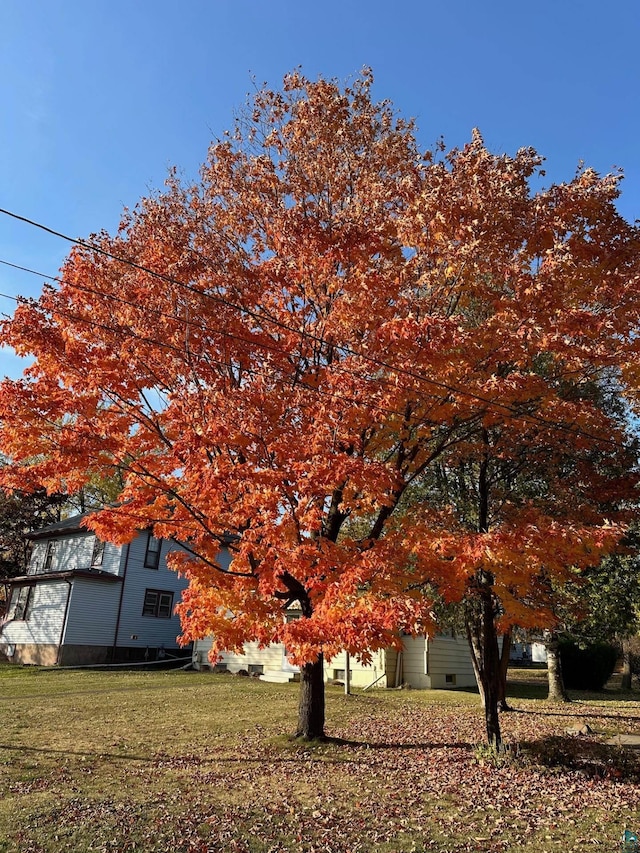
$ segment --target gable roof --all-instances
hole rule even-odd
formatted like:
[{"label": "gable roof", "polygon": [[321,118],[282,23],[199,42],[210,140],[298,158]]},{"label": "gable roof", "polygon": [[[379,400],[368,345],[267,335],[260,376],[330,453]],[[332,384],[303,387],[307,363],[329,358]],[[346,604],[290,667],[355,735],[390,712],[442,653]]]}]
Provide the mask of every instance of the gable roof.
[{"label": "gable roof", "polygon": [[33,540],[45,539],[60,534],[81,532],[90,533],[90,531],[82,525],[83,519],[87,517],[90,513],[86,513],[73,516],[68,518],[26,534],[26,538]]}]

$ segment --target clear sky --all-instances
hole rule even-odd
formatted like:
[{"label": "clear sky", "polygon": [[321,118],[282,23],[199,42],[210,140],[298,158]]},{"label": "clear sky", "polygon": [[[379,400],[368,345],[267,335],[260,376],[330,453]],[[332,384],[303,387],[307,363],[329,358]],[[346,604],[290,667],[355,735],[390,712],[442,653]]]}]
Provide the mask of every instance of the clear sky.
[{"label": "clear sky", "polygon": [[[430,0],[180,0],[0,0],[0,207],[77,237],[116,227],[123,206],[133,207],[141,195],[161,186],[169,167],[175,165],[188,177],[195,177],[210,140],[229,128],[255,82],[278,88],[285,73],[300,65],[308,77],[350,78],[366,65],[374,69],[376,98],[392,100],[400,114],[416,118],[420,144],[427,149],[442,135],[448,147],[464,145],[476,125],[493,151],[510,153],[530,144],[546,157],[549,180],[570,180],[580,160],[604,173],[621,166],[626,174],[619,209],[628,220],[640,219],[640,2],[636,0],[540,0],[534,4],[500,0],[437,2]],[[64,242],[0,214],[0,259],[55,275],[70,247]],[[0,290],[3,294],[37,295],[43,279],[0,266]],[[22,369],[13,354],[0,352],[0,375],[14,375]],[[0,297],[0,312],[11,313],[15,303]]]}]

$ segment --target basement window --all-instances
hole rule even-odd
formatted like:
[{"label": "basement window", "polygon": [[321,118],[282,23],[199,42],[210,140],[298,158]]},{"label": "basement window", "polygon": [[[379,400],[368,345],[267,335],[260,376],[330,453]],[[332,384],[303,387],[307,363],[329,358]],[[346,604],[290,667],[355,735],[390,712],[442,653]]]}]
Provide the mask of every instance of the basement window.
[{"label": "basement window", "polygon": [[454,674],[446,674],[445,677],[445,683],[448,685],[455,686],[456,684],[456,675]]},{"label": "basement window", "polygon": [[264,665],[260,664],[248,664],[248,671],[249,675],[260,675],[264,673]]},{"label": "basement window", "polygon": [[333,679],[337,681],[342,681],[344,682],[346,676],[345,669],[334,669],[333,672]]}]

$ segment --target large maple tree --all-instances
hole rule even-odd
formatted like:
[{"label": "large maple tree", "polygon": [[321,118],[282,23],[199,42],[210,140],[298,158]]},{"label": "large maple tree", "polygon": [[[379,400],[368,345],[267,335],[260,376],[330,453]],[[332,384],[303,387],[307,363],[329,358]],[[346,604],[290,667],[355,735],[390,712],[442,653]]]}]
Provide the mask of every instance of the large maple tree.
[{"label": "large maple tree", "polygon": [[[524,621],[523,599],[533,602],[539,577],[594,563],[621,533],[609,519],[631,488],[621,457],[627,441],[625,423],[594,403],[589,389],[604,378],[633,385],[638,309],[637,232],[615,213],[618,179],[583,169],[568,183],[539,190],[541,158],[529,148],[511,157],[490,154],[478,132],[462,150],[420,154],[411,124],[371,98],[371,76],[367,71],[350,86],[289,74],[280,93],[262,89],[230,135],[212,145],[198,181],[187,185],[172,174],[163,192],[142,200],[113,236],[101,232],[72,249],[57,287],[46,286],[39,301],[24,301],[2,329],[1,342],[36,359],[20,381],[5,381],[0,390],[0,444],[14,462],[4,482],[75,492],[93,476],[118,473],[124,483],[117,504],[92,515],[88,522],[103,538],[124,542],[144,526],[187,547],[170,559],[190,580],[180,608],[185,639],[214,634],[214,650],[241,647],[244,641],[283,642],[302,671],[298,733],[311,738],[324,734],[323,659],[345,649],[356,655],[398,643],[399,631],[428,632],[432,626],[432,591],[447,601],[467,601],[472,646],[487,710],[487,735],[500,740],[493,675],[497,622]],[[287,622],[283,611],[296,604],[302,618]],[[509,489],[516,473],[528,488]]]}]

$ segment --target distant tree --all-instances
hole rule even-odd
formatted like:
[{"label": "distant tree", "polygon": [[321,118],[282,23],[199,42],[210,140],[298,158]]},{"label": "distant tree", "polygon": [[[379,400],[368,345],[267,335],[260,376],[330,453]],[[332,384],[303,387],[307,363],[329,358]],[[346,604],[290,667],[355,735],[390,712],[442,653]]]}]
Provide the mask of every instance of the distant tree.
[{"label": "distant tree", "polygon": [[616,643],[622,652],[623,660],[622,687],[630,690],[631,680],[630,641],[640,628],[640,533],[637,524],[632,526],[617,552],[607,556],[598,564],[585,572],[582,584],[577,587],[574,594],[573,620],[567,625],[567,635],[580,645],[611,642]]},{"label": "distant tree", "polygon": [[124,480],[120,471],[116,469],[108,475],[101,473],[93,473],[85,484],[75,493],[68,496],[66,505],[68,510],[82,514],[102,508],[116,502],[124,486]]},{"label": "distant tree", "polygon": [[573,625],[570,632],[575,639],[593,642],[617,640],[635,634],[640,626],[640,533],[635,525],[621,543],[622,550],[607,556],[598,564],[585,572],[584,585],[580,591],[582,602],[583,618]]},{"label": "distant tree", "polygon": [[24,574],[28,566],[30,551],[30,544],[25,534],[60,520],[60,514],[66,498],[59,494],[48,495],[45,490],[41,489],[34,492],[7,492],[0,490],[0,579],[5,579]]}]

